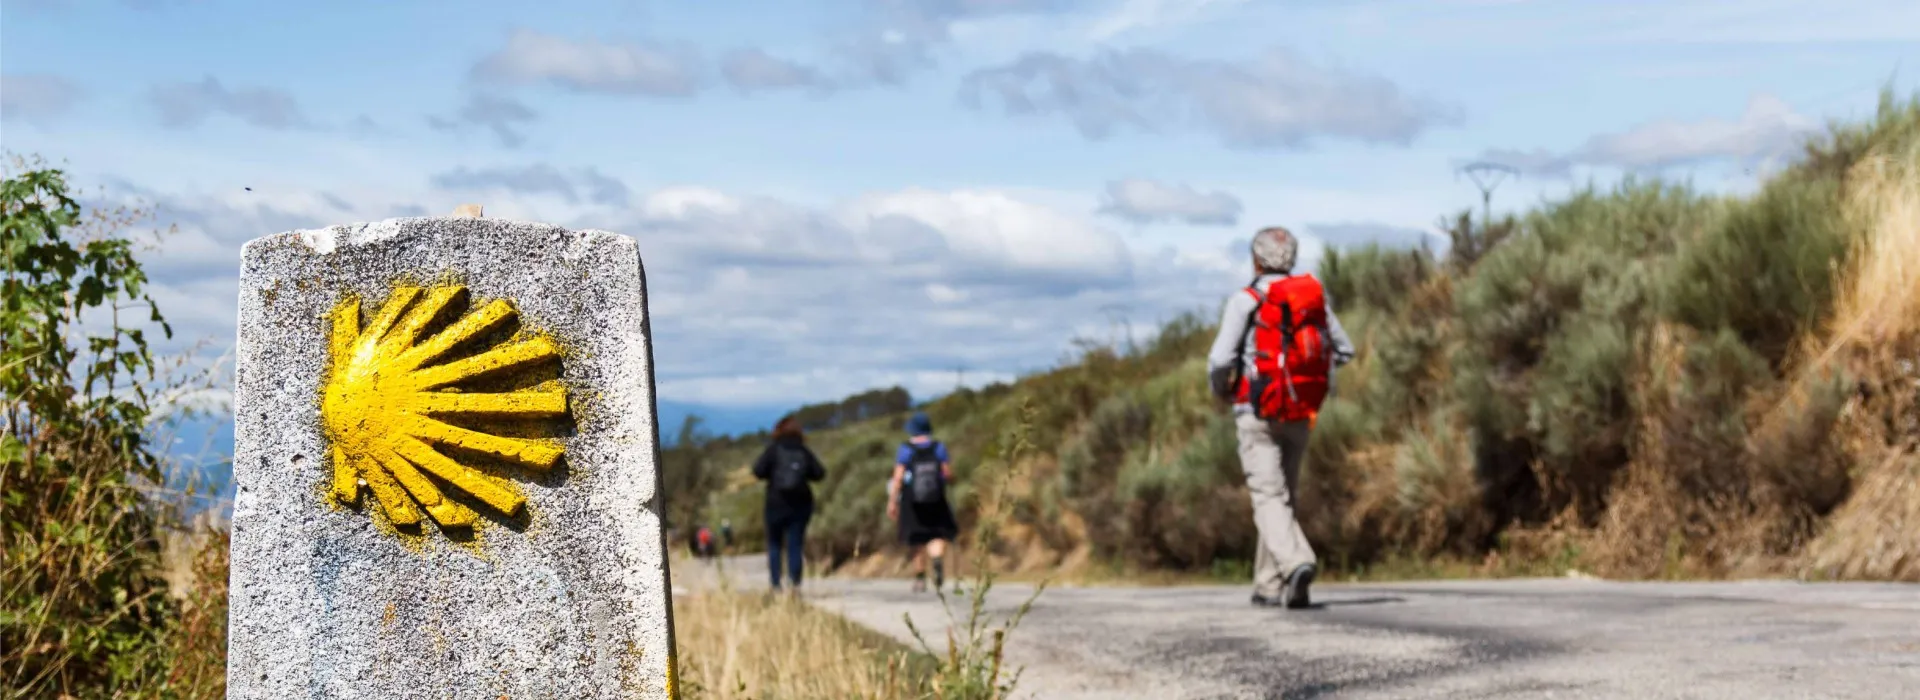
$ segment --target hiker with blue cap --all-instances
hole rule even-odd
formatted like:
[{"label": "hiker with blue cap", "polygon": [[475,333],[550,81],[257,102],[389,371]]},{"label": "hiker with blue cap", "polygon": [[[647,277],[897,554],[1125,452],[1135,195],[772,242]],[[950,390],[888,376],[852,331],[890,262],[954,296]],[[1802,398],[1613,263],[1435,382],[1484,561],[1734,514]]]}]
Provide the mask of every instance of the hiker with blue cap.
[{"label": "hiker with blue cap", "polygon": [[958,534],[957,521],[947,498],[947,485],[952,479],[951,460],[946,445],[932,438],[931,421],[925,413],[915,413],[905,425],[910,438],[900,445],[889,486],[888,517],[897,521],[901,542],[907,546],[913,561],[915,575],[914,592],[926,591],[927,560],[931,559],[935,590],[943,585],[943,557],[946,547]]}]

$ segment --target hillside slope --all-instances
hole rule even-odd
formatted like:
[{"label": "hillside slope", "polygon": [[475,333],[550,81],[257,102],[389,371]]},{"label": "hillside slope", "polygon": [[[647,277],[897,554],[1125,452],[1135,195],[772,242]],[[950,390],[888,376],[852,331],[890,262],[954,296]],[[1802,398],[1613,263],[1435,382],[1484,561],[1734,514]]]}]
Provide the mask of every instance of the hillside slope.
[{"label": "hillside slope", "polygon": [[[1774,574],[1920,579],[1920,461],[1915,360],[1920,354],[1920,95],[1901,103],[1887,93],[1874,120],[1834,127],[1752,197],[1712,197],[1673,183],[1629,180],[1609,190],[1588,189],[1509,220],[1480,223],[1459,215],[1447,259],[1376,247],[1330,254],[1321,268],[1361,356],[1339,375],[1338,394],[1324,410],[1302,479],[1299,511],[1310,538],[1329,566],[1345,570],[1394,558],[1449,559],[1517,569],[1552,563],[1626,577]],[[1077,362],[986,390],[957,392],[925,408],[956,454],[963,518],[977,503],[968,476],[1027,405],[1041,446],[1015,487],[1017,508],[995,549],[1002,567],[1020,569],[1112,564],[1138,569],[1203,570],[1250,559],[1254,537],[1228,415],[1205,393],[1203,365],[1212,319],[1189,315],[1168,325],[1143,348],[1092,347]],[[809,436],[830,470],[809,537],[812,549],[835,566],[888,546],[893,535],[884,514],[885,483],[903,415],[888,415]],[[758,543],[760,488],[745,471],[761,444],[751,439],[689,440],[668,454],[671,505],[678,520],[730,518],[745,543]]]}]

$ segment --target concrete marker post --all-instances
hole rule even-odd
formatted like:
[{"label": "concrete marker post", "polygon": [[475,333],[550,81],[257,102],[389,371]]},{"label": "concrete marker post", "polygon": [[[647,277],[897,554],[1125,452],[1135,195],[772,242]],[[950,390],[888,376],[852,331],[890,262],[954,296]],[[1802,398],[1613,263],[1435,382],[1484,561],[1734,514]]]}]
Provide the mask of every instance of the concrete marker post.
[{"label": "concrete marker post", "polygon": [[314,698],[677,698],[667,550],[661,525],[659,441],[644,276],[635,240],[614,233],[482,218],[477,204],[452,217],[410,218],[277,234],[250,241],[243,249],[235,398],[236,447],[227,697],[236,700]]}]

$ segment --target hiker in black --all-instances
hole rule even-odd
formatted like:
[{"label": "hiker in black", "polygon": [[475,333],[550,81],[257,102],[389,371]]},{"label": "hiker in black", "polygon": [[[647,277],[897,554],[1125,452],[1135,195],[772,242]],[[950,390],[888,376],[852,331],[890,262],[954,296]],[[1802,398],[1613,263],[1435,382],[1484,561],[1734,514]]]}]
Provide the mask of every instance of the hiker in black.
[{"label": "hiker in black", "polygon": [[784,549],[790,590],[796,589],[801,582],[803,569],[803,547],[805,531],[813,512],[814,500],[809,483],[822,480],[826,473],[818,458],[805,445],[799,422],[791,415],[776,423],[771,443],[752,466],[755,477],[768,483],[764,509],[769,571],[772,586],[776,591],[781,587],[782,553]]},{"label": "hiker in black", "polygon": [[923,413],[916,413],[906,424],[910,439],[899,447],[889,489],[888,516],[898,521],[900,541],[907,546],[914,563],[916,592],[927,590],[925,580],[928,558],[932,563],[935,589],[943,585],[943,557],[947,544],[958,535],[958,524],[947,497],[946,488],[952,479],[951,460],[945,445],[932,439],[930,419]]}]

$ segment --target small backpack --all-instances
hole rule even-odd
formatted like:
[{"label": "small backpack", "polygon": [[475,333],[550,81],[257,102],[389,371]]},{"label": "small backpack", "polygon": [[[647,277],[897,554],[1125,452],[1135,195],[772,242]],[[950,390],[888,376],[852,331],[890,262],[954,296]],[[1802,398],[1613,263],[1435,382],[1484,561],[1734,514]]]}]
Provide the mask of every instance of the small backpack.
[{"label": "small backpack", "polygon": [[807,462],[805,452],[800,449],[779,445],[775,445],[775,461],[769,481],[772,489],[781,492],[797,492],[805,489],[807,480]]},{"label": "small backpack", "polygon": [[937,450],[939,443],[930,441],[926,444],[917,446],[907,442],[912,451],[905,475],[908,487],[910,502],[917,504],[931,504],[943,501],[945,496],[945,480]]},{"label": "small backpack", "polygon": [[1263,297],[1252,285],[1244,290],[1259,302],[1253,317],[1252,330],[1254,354],[1238,388],[1238,398],[1252,406],[1256,415],[1266,419],[1290,422],[1314,419],[1326,397],[1332,361],[1328,340],[1328,324],[1324,288],[1311,274],[1285,276],[1272,282]]}]

